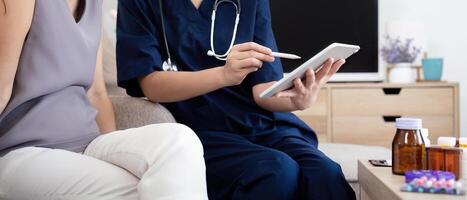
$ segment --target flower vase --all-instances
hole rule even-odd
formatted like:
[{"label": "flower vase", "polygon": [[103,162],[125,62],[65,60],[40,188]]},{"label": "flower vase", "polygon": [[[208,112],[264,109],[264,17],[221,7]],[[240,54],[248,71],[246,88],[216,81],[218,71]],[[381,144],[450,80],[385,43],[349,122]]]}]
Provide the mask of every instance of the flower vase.
[{"label": "flower vase", "polygon": [[389,83],[415,83],[416,81],[416,72],[412,67],[412,63],[394,63],[389,72],[388,79]]}]

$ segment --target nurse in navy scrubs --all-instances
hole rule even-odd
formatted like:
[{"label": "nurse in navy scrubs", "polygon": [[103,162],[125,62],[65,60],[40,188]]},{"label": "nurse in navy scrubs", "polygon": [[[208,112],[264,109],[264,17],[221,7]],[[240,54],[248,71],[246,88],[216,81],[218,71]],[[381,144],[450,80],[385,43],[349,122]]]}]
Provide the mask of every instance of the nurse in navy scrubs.
[{"label": "nurse in navy scrubs", "polygon": [[[172,113],[179,123],[186,124],[196,132],[204,145],[207,168],[208,191],[210,199],[260,200],[319,199],[355,199],[355,194],[346,181],[340,166],[317,149],[318,144],[316,135],[311,128],[290,112],[309,108],[316,100],[320,89],[346,61],[329,59],[319,72],[308,71],[304,80],[295,80],[294,87],[271,98],[263,99],[259,98],[260,93],[283,77],[281,61],[271,56],[271,52],[277,49],[271,26],[271,19],[268,0],[119,0],[117,38],[118,85],[126,89],[128,94],[138,97],[146,97],[155,102],[163,103]],[[216,8],[215,19],[211,16]],[[238,14],[238,28],[235,23]]]}]

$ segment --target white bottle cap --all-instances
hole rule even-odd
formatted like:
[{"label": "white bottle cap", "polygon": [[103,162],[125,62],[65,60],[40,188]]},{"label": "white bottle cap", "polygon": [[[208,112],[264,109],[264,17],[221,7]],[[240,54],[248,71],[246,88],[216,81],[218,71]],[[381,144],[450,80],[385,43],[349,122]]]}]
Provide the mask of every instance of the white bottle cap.
[{"label": "white bottle cap", "polygon": [[463,137],[459,138],[459,146],[462,148],[467,148],[467,137]]},{"label": "white bottle cap", "polygon": [[423,128],[422,130],[421,128],[421,133],[424,140],[425,145],[426,147],[430,147],[431,146],[431,142],[429,138],[429,129]]},{"label": "white bottle cap", "polygon": [[417,130],[422,128],[422,121],[421,119],[411,118],[400,118],[396,119],[396,128],[398,129],[413,130]]},{"label": "white bottle cap", "polygon": [[456,145],[456,138],[454,137],[439,137],[438,140],[438,145],[442,147],[455,147]]}]

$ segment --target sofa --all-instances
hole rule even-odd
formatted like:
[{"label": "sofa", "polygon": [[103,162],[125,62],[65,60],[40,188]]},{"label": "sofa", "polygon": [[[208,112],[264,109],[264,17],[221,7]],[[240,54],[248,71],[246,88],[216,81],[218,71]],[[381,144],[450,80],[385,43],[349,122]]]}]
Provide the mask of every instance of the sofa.
[{"label": "sofa", "polygon": [[[117,127],[119,130],[142,126],[150,124],[161,123],[172,123],[176,121],[170,112],[161,105],[150,102],[143,98],[135,98],[127,96],[123,90],[117,87],[116,80],[115,49],[110,41],[105,36],[103,41],[104,51],[104,73],[108,92],[113,103],[116,116]],[[347,180],[356,192],[357,197],[359,197],[359,186],[357,178],[357,160],[362,159],[391,159],[391,154],[390,150],[382,147],[372,146],[366,146],[347,144],[321,143],[318,148],[332,159],[341,165],[345,176]]]}]

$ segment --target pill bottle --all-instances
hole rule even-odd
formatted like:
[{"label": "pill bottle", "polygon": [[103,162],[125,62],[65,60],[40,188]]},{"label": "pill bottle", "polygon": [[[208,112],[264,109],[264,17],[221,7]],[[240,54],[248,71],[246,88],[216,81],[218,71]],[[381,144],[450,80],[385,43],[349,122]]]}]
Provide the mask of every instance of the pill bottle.
[{"label": "pill bottle", "polygon": [[463,151],[461,165],[461,179],[464,179],[462,180],[467,181],[467,138],[465,137],[459,139],[459,146]]},{"label": "pill bottle", "polygon": [[452,137],[439,137],[437,142],[438,146],[443,147],[447,147],[449,148],[456,147],[457,139],[458,138]]},{"label": "pill bottle", "polygon": [[462,152],[463,150],[459,148],[446,148],[445,151],[445,171],[451,172],[455,174],[457,180],[459,180],[461,176],[461,168],[462,156]]},{"label": "pill bottle", "polygon": [[445,152],[443,148],[438,146],[431,146],[426,148],[427,157],[426,155],[427,164],[427,168],[428,170],[439,171],[444,171],[445,169]]},{"label": "pill bottle", "polygon": [[452,137],[439,137],[438,140],[438,145],[429,147],[426,149],[427,155],[427,169],[432,170],[439,170],[451,172],[455,175],[456,179],[460,179],[462,172],[461,167],[463,151],[461,148],[455,147],[457,146],[456,142],[458,138]]},{"label": "pill bottle", "polygon": [[404,175],[405,171],[416,170],[421,170],[426,169],[425,146],[422,134],[421,135],[422,124],[422,120],[413,118],[397,118],[396,121],[396,126],[397,130],[394,138],[392,144],[392,170],[393,174]]}]

